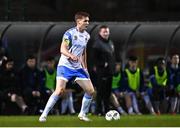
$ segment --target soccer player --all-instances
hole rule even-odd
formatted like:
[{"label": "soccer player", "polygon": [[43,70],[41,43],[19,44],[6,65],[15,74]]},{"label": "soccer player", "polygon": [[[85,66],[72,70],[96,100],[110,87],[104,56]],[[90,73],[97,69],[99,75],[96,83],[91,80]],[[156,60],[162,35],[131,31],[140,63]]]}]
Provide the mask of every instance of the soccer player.
[{"label": "soccer player", "polygon": [[50,97],[42,114],[39,119],[40,122],[45,122],[48,114],[59,98],[63,93],[65,91],[66,83],[70,80],[75,79],[75,80],[81,87],[85,92],[84,96],[82,100],[82,104],[80,112],[78,116],[79,119],[83,121],[92,121],[87,117],[86,113],[88,112],[89,108],[92,98],[92,96],[94,92],[94,88],[90,79],[89,76],[87,69],[86,56],[86,46],[90,36],[86,31],[87,28],[89,24],[89,14],[85,12],[76,12],[75,17],[76,27],[70,29],[66,31],[63,37],[63,38],[60,50],[61,54],[57,69],[56,85],[56,89]]}]

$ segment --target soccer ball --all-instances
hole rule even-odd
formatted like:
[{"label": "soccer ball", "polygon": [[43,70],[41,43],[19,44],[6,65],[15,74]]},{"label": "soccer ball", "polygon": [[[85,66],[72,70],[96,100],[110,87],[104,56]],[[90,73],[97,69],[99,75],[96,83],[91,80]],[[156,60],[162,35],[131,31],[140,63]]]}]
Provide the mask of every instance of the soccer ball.
[{"label": "soccer ball", "polygon": [[115,110],[111,110],[107,112],[105,116],[105,119],[108,121],[115,120],[119,120],[120,118],[120,114]]},{"label": "soccer ball", "polygon": [[107,121],[111,121],[113,118],[113,111],[111,110],[106,113],[105,118]]},{"label": "soccer ball", "polygon": [[119,120],[120,119],[120,115],[116,110],[112,110],[113,112],[113,119],[115,120]]}]

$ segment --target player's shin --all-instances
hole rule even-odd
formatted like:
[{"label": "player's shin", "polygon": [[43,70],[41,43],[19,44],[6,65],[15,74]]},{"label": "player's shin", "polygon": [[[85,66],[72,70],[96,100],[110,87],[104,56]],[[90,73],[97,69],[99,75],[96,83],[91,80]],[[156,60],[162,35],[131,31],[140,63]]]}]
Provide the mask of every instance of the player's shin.
[{"label": "player's shin", "polygon": [[51,109],[52,109],[56,102],[58,101],[59,97],[58,95],[52,94],[49,99],[42,114],[41,116],[46,117]]},{"label": "player's shin", "polygon": [[90,105],[92,100],[92,96],[87,94],[86,92],[83,97],[82,102],[81,110],[79,115],[83,115],[88,113]]}]

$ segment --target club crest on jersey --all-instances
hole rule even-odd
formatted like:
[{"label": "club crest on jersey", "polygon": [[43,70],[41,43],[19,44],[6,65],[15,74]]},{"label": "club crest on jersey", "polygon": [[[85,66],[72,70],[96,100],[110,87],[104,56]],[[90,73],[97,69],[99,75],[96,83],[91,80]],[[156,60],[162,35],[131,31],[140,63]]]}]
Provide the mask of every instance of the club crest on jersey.
[{"label": "club crest on jersey", "polygon": [[74,36],[74,40],[77,40],[78,37],[75,35]]}]

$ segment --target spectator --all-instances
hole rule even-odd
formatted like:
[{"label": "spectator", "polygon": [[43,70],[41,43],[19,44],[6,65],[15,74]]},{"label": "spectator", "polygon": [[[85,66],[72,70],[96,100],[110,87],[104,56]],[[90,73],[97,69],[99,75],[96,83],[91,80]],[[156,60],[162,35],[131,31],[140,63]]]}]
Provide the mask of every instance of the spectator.
[{"label": "spectator", "polygon": [[1,47],[0,48],[0,67],[5,59],[6,61],[7,59],[7,57],[5,55],[5,49]]},{"label": "spectator", "polygon": [[156,113],[159,115],[160,113],[161,115],[160,104],[161,102],[162,104],[165,100],[166,96],[166,89],[168,84],[169,78],[169,74],[167,70],[166,69],[165,59],[160,57],[160,58],[157,59],[156,64],[151,70],[150,73],[150,85],[152,88],[152,98],[154,102],[155,106]]},{"label": "spectator", "polygon": [[31,55],[29,55],[26,60],[26,64],[25,65],[20,71],[20,80],[22,85],[21,89],[22,87],[23,94],[26,101],[29,106],[30,108],[31,106],[31,114],[35,114],[40,107],[41,101],[43,83],[42,79],[42,75],[40,71],[37,67],[36,64],[36,60],[35,56]]},{"label": "spectator", "polygon": [[[106,113],[109,109],[109,101],[111,93],[111,89],[112,75],[114,74],[115,64],[114,46],[112,41],[111,41],[109,37],[110,33],[109,27],[104,25],[100,27],[99,30],[98,36],[94,43],[93,48],[94,50],[93,54],[94,52],[94,64],[93,68],[94,70],[97,74],[97,94],[96,98],[97,104],[96,108],[97,114],[102,114]],[[103,110],[103,104],[104,106],[104,112],[101,110]]]},{"label": "spectator", "polygon": [[136,114],[140,115],[141,115],[141,111],[140,113],[137,100],[137,95],[139,96],[142,91],[142,90],[144,86],[144,80],[143,75],[140,69],[139,67],[138,69],[138,58],[135,56],[130,56],[128,60],[128,66],[129,67],[125,68],[124,75],[124,84],[126,85],[124,85],[126,89],[125,99],[126,101],[126,105],[128,109],[128,114],[132,114],[131,115],[135,114],[133,111],[133,108],[136,113]]},{"label": "spectator", "polygon": [[121,68],[121,63],[116,63],[115,70],[115,74],[113,75],[112,82],[112,89],[111,98],[110,98],[112,102],[112,103],[116,108],[120,114],[124,115],[128,115],[127,114],[120,105],[119,100],[121,97],[124,97],[123,88],[123,76],[122,76],[123,74]]},{"label": "spectator", "polygon": [[16,103],[23,113],[26,113],[28,109],[28,107],[24,101],[24,100],[21,93],[20,89],[20,85],[19,84],[21,83],[18,83],[18,76],[15,71],[14,68],[14,61],[11,59],[7,59],[3,61],[2,66],[0,70],[1,74],[0,72],[0,81],[1,85],[0,87],[1,99],[5,101],[6,102],[7,100],[11,102]]},{"label": "spectator", "polygon": [[170,102],[170,113],[172,114],[176,114],[177,105],[178,99],[178,93],[176,89],[177,88],[180,81],[177,79],[180,79],[180,78],[177,77],[180,77],[180,76],[177,75],[179,74],[180,75],[179,59],[179,55],[177,54],[173,54],[171,57],[171,61],[170,65],[167,66],[167,70],[169,71],[170,75],[170,83],[168,88],[168,92],[167,95],[168,95],[170,99],[169,98]]},{"label": "spectator", "polygon": [[46,62],[45,69],[44,67],[43,73],[43,77],[45,88],[46,95],[48,96],[47,101],[50,95],[51,95],[55,88],[56,80],[56,74],[55,61],[53,57],[49,57]]},{"label": "spectator", "polygon": [[138,66],[138,58],[135,56],[130,56],[128,62],[128,66],[125,70],[124,78],[125,84],[126,88],[125,86],[127,92],[125,98],[126,96],[126,104],[128,108],[128,113],[130,114],[134,114],[133,109],[133,107],[136,113],[136,114],[141,115],[140,111],[139,110],[137,99],[136,97],[142,98],[143,99],[145,103],[147,108],[151,114],[155,115],[154,109],[151,102],[148,91],[149,88],[144,85],[144,76],[142,72]]},{"label": "spectator", "polygon": [[[44,85],[42,91],[43,89],[42,94],[42,98],[44,99],[42,105],[43,106],[45,106],[46,103],[53,92],[54,92],[56,84],[56,74],[55,61],[53,57],[50,57],[46,60],[44,69],[42,75],[43,73],[43,81]],[[55,113],[57,116],[59,113],[59,111],[57,106],[53,109],[52,109],[51,113]]]}]

